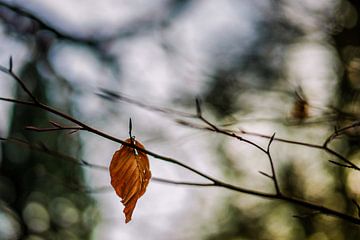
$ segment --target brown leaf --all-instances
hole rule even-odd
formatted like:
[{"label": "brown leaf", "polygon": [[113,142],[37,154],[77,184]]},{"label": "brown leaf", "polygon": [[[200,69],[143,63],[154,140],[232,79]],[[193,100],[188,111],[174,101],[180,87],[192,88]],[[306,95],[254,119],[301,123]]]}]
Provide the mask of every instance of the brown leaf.
[{"label": "brown leaf", "polygon": [[[145,193],[147,186],[151,177],[148,158],[146,154],[133,148],[123,145],[119,150],[114,153],[112,160],[110,164],[110,168],[111,184],[115,190],[117,194],[122,200],[122,202],[125,207],[123,211],[126,218],[125,223],[128,223],[130,220],[138,199]],[[130,138],[125,141],[129,143],[133,142],[137,146],[144,149],[144,146],[140,142]]]},{"label": "brown leaf", "polygon": [[309,104],[304,95],[301,89],[300,90],[299,92],[295,92],[295,99],[291,113],[292,117],[297,120],[302,121],[309,117]]}]

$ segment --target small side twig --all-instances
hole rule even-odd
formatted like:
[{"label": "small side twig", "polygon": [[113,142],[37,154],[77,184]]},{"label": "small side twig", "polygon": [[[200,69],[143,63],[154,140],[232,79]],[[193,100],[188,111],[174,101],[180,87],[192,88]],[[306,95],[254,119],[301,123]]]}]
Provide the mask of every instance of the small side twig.
[{"label": "small side twig", "polygon": [[83,129],[83,127],[77,126],[63,126],[53,121],[49,121],[50,124],[54,126],[54,127],[43,128],[39,127],[31,126],[26,126],[25,129],[27,130],[39,132],[44,132],[59,131],[68,130],[72,130],[70,133],[76,132]]},{"label": "small side twig", "polygon": [[357,209],[359,219],[360,217],[360,206],[358,202],[354,199],[352,199],[352,201],[356,207]]},{"label": "small side twig", "polygon": [[[332,149],[327,146],[324,146],[324,144],[314,144],[305,142],[289,140],[281,138],[274,138],[274,141],[282,142],[284,143],[302,146],[318,149],[326,152],[336,157],[348,165],[352,169],[360,171],[360,167],[353,163],[345,157],[339,153]],[[242,130],[239,131],[243,134],[264,138],[271,139],[272,136]],[[342,165],[336,164],[340,166]]]},{"label": "small side twig", "polygon": [[17,82],[21,87],[24,90],[34,103],[38,104],[39,102],[37,99],[31,92],[27,87],[23,81],[15,74],[14,74],[12,70],[13,68],[13,61],[12,57],[10,57],[9,62],[9,67],[8,69],[0,65],[0,71],[1,71],[9,75],[14,79],[17,81]]},{"label": "small side twig", "polygon": [[[16,80],[32,100],[31,102],[14,99],[4,98],[0,98],[0,100],[36,107],[43,110],[56,115],[73,123],[80,127],[80,130],[87,131],[106,139],[131,147],[156,158],[170,163],[175,164],[188,170],[205,179],[210,181],[210,183],[205,183],[205,185],[201,183],[197,184],[193,183],[179,182],[179,184],[201,186],[211,186],[224,188],[241,193],[273,200],[287,201],[286,202],[305,207],[314,211],[320,211],[321,213],[331,215],[343,219],[352,223],[360,225],[360,219],[352,216],[315,203],[309,202],[305,200],[295,198],[281,194],[279,190],[277,181],[274,181],[277,191],[276,193],[269,193],[241,187],[230,184],[217,179],[206,174],[173,158],[167,157],[137,146],[122,140],[95,128],[69,115],[43,103],[37,100],[27,88],[22,80],[13,73],[0,65],[0,70],[10,75]],[[210,130],[229,136],[234,137],[251,145],[254,146],[271,157],[269,149],[269,145],[267,150],[263,148],[255,143],[241,137],[230,131],[216,127],[216,126],[207,120],[202,115],[197,117],[207,125],[208,125]],[[38,146],[38,149],[42,149],[42,151],[52,151],[44,147]],[[268,138],[271,139],[270,144],[275,138],[273,136]],[[273,176],[275,176],[275,171],[273,170]],[[168,183],[172,183],[172,180],[169,180]],[[51,153],[55,155],[57,153]],[[2,140],[5,138],[0,138]]]},{"label": "small side twig", "polygon": [[[208,127],[203,128],[199,127],[199,129],[203,129],[211,131],[222,134],[228,136],[233,137],[239,140],[247,143],[255,147],[265,153],[266,153],[266,150],[257,144],[240,136],[235,134],[235,133],[225,129],[222,129],[218,127],[214,124],[212,123],[202,115],[201,105],[199,100],[197,98],[196,100],[197,118],[208,126]],[[183,121],[179,123],[184,125],[184,121]],[[191,126],[191,124],[188,125]]]},{"label": "small side twig", "polygon": [[10,56],[9,61],[9,67],[8,71],[11,72],[12,72],[13,63],[12,56]]},{"label": "small side twig", "polygon": [[[195,99],[196,105],[196,114],[192,114],[166,109],[151,106],[124,96],[116,94],[108,90],[103,90],[113,97],[113,95],[118,99],[122,100],[128,103],[133,104],[148,110],[166,113],[170,113],[176,115],[187,118],[195,118],[199,119],[207,125],[202,127],[202,125],[193,123],[186,120],[175,118],[176,122],[182,125],[197,129],[211,131],[221,133],[238,139],[238,140],[246,142],[256,147],[261,151],[266,152],[261,147],[229,130],[219,128],[203,117],[201,107],[201,103],[199,99]],[[306,142],[297,141],[280,138],[274,138],[275,141],[307,147],[313,148],[317,149],[322,150],[338,158],[347,164],[343,166],[349,165],[349,168],[360,171],[360,168],[345,157],[328,147],[323,144],[314,144]],[[272,137],[267,135],[251,132],[240,129],[240,133],[247,135],[270,139]],[[356,127],[355,126],[349,126],[349,128]],[[360,125],[359,121],[356,125]]]},{"label": "small side twig", "polygon": [[191,113],[184,112],[168,108],[155,106],[154,105],[146,104],[142,101],[139,101],[132,98],[122,93],[116,92],[112,90],[101,88],[100,89],[100,93],[95,93],[99,96],[104,99],[112,101],[117,100],[121,101],[149,110],[149,111],[156,112],[169,115],[170,116],[179,116],[187,118],[196,118],[196,115]]},{"label": "small side twig", "polygon": [[198,119],[199,119],[212,128],[215,132],[219,132],[220,130],[220,129],[205,118],[203,117],[202,113],[200,100],[197,98],[195,99],[196,107],[196,113],[197,113],[196,115]]},{"label": "small side twig", "polygon": [[8,138],[0,137],[0,141],[5,141],[9,143],[12,143],[21,145],[33,150],[45,153],[51,156],[59,158],[66,161],[72,162],[72,163],[100,170],[108,170],[108,168],[104,166],[93,164],[81,159],[74,158],[68,155],[50,149],[42,142],[36,143],[38,144],[31,143],[25,140],[17,138]]},{"label": "small side twig", "polygon": [[[323,206],[312,203],[302,200],[278,194],[274,194],[263,192],[253,190],[239,187],[229,184],[213,178],[211,183],[205,183],[183,182],[176,181],[159,178],[153,178],[153,180],[158,182],[178,185],[182,185],[204,187],[219,187],[242,193],[256,196],[269,199],[285,201],[293,204],[305,207],[309,209],[343,219],[352,223],[360,225],[360,219],[354,217]],[[8,139],[0,136],[0,141],[6,141],[24,145],[32,149],[44,152],[53,156],[68,160],[77,164],[90,167],[108,171],[107,167],[102,166],[98,166],[90,163],[83,160],[78,160],[69,156],[51,150],[46,147],[33,144],[31,144],[23,140],[17,139]]]},{"label": "small side twig", "polygon": [[293,215],[294,218],[302,219],[306,219],[317,215],[321,213],[320,211],[314,211],[312,212],[307,214],[299,215]]},{"label": "small side twig", "polygon": [[328,136],[325,140],[323,144],[324,148],[327,148],[328,144],[335,139],[346,132],[347,130],[358,127],[360,126],[360,121],[357,121],[347,126],[343,127],[339,129],[335,127],[334,132]]},{"label": "small side twig", "polygon": [[260,174],[268,178],[272,179],[274,178],[270,175],[262,171],[258,171]]},{"label": "small side twig", "polygon": [[271,176],[262,172],[259,172],[262,174],[269,177],[273,180],[275,188],[276,194],[279,195],[281,194],[277,178],[276,177],[275,168],[274,166],[272,157],[270,153],[270,146],[273,141],[275,137],[275,133],[271,136],[268,144],[267,149],[265,149],[255,143],[237,135],[226,130],[221,129],[214,124],[213,124],[204,117],[203,117],[201,108],[200,101],[199,99],[196,99],[196,109],[197,117],[203,122],[207,125],[208,125],[210,130],[229,136],[234,137],[241,141],[243,141],[259,149],[266,154],[269,160],[271,168],[272,175]]},{"label": "small side twig", "polygon": [[267,147],[266,153],[268,157],[270,163],[272,175],[272,180],[273,178],[274,185],[276,192],[276,194],[280,195],[281,194],[278,181],[276,175],[275,169],[272,157],[270,151],[270,147],[274,139],[275,135],[275,132],[270,139],[268,144]]},{"label": "small side twig", "polygon": [[328,160],[329,162],[335,165],[342,167],[353,169],[353,167],[349,165],[340,163],[332,160]]},{"label": "small side twig", "polygon": [[28,130],[38,132],[47,132],[56,131],[69,130],[78,131],[82,129],[81,127],[69,127],[53,128],[43,128],[32,126],[26,126],[25,129]]}]

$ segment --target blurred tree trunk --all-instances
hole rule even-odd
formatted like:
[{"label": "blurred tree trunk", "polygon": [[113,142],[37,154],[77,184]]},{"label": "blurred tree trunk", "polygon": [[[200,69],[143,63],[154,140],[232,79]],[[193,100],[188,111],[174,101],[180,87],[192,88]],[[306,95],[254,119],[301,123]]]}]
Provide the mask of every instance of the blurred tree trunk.
[{"label": "blurred tree trunk", "polygon": [[[6,182],[7,190],[0,193],[5,204],[16,215],[21,227],[21,238],[26,238],[32,235],[40,236],[46,239],[89,239],[93,227],[92,219],[83,219],[84,211],[89,211],[94,203],[91,197],[81,192],[72,190],[70,186],[79,186],[83,184],[83,172],[79,166],[61,159],[57,158],[16,145],[4,143],[0,173],[1,180]],[[79,139],[76,134],[70,135],[65,133],[55,132],[40,133],[25,130],[25,126],[48,126],[51,118],[47,112],[28,106],[14,105],[9,136],[24,139],[35,144],[40,144],[57,151],[72,154],[79,151]],[[48,79],[43,78],[38,66],[46,60],[47,53],[42,46],[38,47],[34,52],[33,57],[22,69],[20,76],[30,88],[34,95],[44,103],[48,103],[53,96],[49,93]],[[30,100],[21,88],[17,87],[16,99]],[[64,92],[60,89],[50,92],[58,94]],[[71,109],[70,105],[57,107],[63,109]],[[67,96],[55,96],[60,97],[67,99]],[[88,221],[92,224],[84,224]],[[63,101],[68,105],[68,101]]]},{"label": "blurred tree trunk", "polygon": [[[339,24],[341,30],[332,36],[340,59],[343,64],[343,74],[339,81],[338,104],[337,108],[341,111],[347,113],[343,116],[339,116],[339,120],[337,124],[341,126],[346,125],[359,118],[360,114],[360,67],[360,23],[359,19],[360,9],[360,2],[356,0],[345,0],[340,3],[339,14],[340,20]],[[356,208],[352,200],[354,196],[351,192],[347,190],[347,169],[343,168],[339,168],[337,179],[338,187],[338,191],[345,196],[346,205],[347,212],[351,214],[355,214]],[[347,156],[348,159],[353,160],[353,156],[358,153],[358,151],[360,144],[360,139],[355,130],[347,136],[346,146]],[[343,224],[344,239],[360,239],[359,227],[348,224]],[[359,202],[360,199],[353,199]]]}]

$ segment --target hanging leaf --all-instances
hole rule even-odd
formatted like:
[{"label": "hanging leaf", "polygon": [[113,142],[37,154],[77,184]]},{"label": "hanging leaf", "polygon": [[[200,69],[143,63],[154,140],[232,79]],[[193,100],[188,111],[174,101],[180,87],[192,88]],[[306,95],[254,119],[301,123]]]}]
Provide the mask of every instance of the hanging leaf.
[{"label": "hanging leaf", "polygon": [[[151,175],[148,158],[146,154],[133,148],[123,145],[119,150],[114,153],[112,160],[110,164],[110,168],[111,184],[115,190],[117,195],[123,200],[121,201],[125,207],[123,211],[126,218],[125,223],[127,223],[131,220],[132,214],[136,205],[137,201],[145,192],[150,179]],[[125,141],[129,143],[133,142],[136,146],[144,149],[144,146],[140,142],[130,138]]]},{"label": "hanging leaf", "polygon": [[292,117],[297,120],[300,121],[302,121],[309,117],[309,104],[305,97],[303,92],[300,87],[300,90],[295,92],[295,99],[291,113]]}]

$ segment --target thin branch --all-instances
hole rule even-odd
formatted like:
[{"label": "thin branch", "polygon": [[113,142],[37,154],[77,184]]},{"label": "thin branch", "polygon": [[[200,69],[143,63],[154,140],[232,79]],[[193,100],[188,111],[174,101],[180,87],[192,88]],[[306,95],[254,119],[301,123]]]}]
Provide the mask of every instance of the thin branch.
[{"label": "thin branch", "polygon": [[359,219],[360,217],[360,206],[358,202],[354,199],[352,199],[352,201],[356,207],[357,209]]},{"label": "thin branch", "polygon": [[62,126],[56,122],[55,121],[51,121],[50,119],[49,123],[55,127],[61,128]]},{"label": "thin branch", "polygon": [[274,178],[270,175],[262,171],[258,171],[259,173],[268,178],[272,179]]},{"label": "thin branch", "polygon": [[[208,127],[204,127],[201,125],[189,122],[182,119],[175,119],[176,122],[182,125],[198,129],[219,132],[238,139],[253,145],[260,150],[264,152],[264,149],[256,145],[252,142],[237,135],[231,131],[227,130],[221,129],[213,124],[208,120],[204,118],[202,114],[201,103],[200,99],[196,98],[195,100],[196,106],[196,115],[192,114],[183,112],[176,111],[171,109],[161,108],[149,105],[139,101],[123,96],[123,94],[116,93],[110,90],[104,89],[100,89],[103,93],[98,95],[107,98],[118,99],[128,103],[133,104],[148,110],[160,112],[165,113],[169,113],[183,117],[190,118],[197,118],[204,122]],[[351,168],[356,170],[360,170],[360,168],[351,162],[340,154],[329,148],[322,145],[290,140],[281,138],[274,138],[275,141],[291,144],[320,149],[325,151],[332,155],[337,157],[351,166]],[[271,136],[261,134],[242,130],[239,131],[243,134],[265,138],[270,139]],[[360,121],[355,124],[353,124],[346,129],[351,128],[360,125]]]},{"label": "thin branch", "polygon": [[[84,130],[115,142],[117,142],[132,148],[136,149],[156,158],[178,165],[212,182],[204,185],[207,186],[215,186],[224,188],[242,193],[270,199],[275,199],[284,201],[298,205],[316,211],[320,211],[325,214],[331,215],[359,225],[360,225],[360,219],[332,209],[313,203],[283,195],[278,190],[275,194],[258,191],[251,189],[247,189],[223,182],[189,166],[175,159],[157,154],[148,150],[141,148],[110,135],[104,132],[94,128],[78,120],[67,114],[49,106],[36,100],[36,98],[28,91],[23,81],[10,71],[3,71],[13,77],[20,85],[23,89],[31,98],[33,102],[20,101],[20,100],[4,98],[0,98],[0,100],[22,104],[39,108],[56,115],[76,124]],[[227,130],[220,129],[201,116],[200,115],[200,120],[209,125],[211,130],[222,134],[234,137],[242,141],[244,141],[252,145],[271,156],[268,152],[269,152],[258,145],[235,134]],[[42,145],[38,146],[34,146],[45,152],[53,154],[57,156],[65,158],[63,154],[58,155]],[[201,186],[204,186],[202,183],[200,184],[181,182],[177,182],[170,180],[166,180],[167,183]],[[91,164],[85,161],[81,161],[81,164],[85,165],[89,165]],[[275,139],[273,135],[270,139]],[[2,67],[0,68],[3,70],[6,68]],[[4,138],[0,138],[0,140],[4,140]],[[99,166],[100,169],[104,168]]]},{"label": "thin branch", "polygon": [[[142,108],[146,110],[158,112],[166,114],[171,115],[188,118],[198,118],[199,113],[198,115],[199,109],[201,114],[201,108],[197,107],[201,105],[201,102],[199,98],[195,99],[197,109],[197,114],[195,114],[179,111],[172,109],[161,107],[154,106],[135,99],[122,93],[116,92],[112,90],[101,88],[98,89],[102,92],[96,94],[100,97],[107,100],[112,101],[117,100],[131,104]],[[233,121],[223,124],[218,125],[222,127],[227,127],[235,124],[241,122],[267,121],[278,122],[282,122],[287,123],[284,118],[253,118],[249,119],[237,119]],[[302,123],[302,125],[307,124],[316,124],[325,121],[325,118],[324,119],[320,119],[311,122],[309,121]],[[326,119],[328,122],[328,117]]]},{"label": "thin branch", "polygon": [[[177,181],[154,177],[152,180],[157,182],[178,185],[182,185],[202,187],[219,187],[231,190],[242,193],[274,200],[279,200],[291,203],[316,211],[320,211],[321,213],[330,215],[338,218],[343,219],[349,222],[360,225],[360,219],[354,217],[337,211],[329,208],[302,200],[278,194],[273,194],[264,192],[256,191],[249,189],[239,187],[214,179],[214,183],[201,183],[189,182]],[[68,156],[38,145],[32,144],[26,141],[18,139],[8,139],[0,136],[0,141],[6,141],[14,143],[21,144],[35,150],[41,151],[47,154],[64,159],[69,160],[74,163],[81,165],[108,171],[107,167],[95,165],[90,163],[83,160],[78,160],[72,157]],[[108,187],[99,187],[101,188],[89,189],[85,189],[77,188],[77,190],[83,190],[89,193],[93,193],[93,191],[107,191]]]},{"label": "thin branch", "polygon": [[80,36],[72,35],[66,33],[58,30],[50,24],[43,20],[39,17],[27,10],[18,6],[8,4],[8,3],[1,1],[0,4],[1,7],[4,7],[20,15],[30,19],[34,21],[39,25],[41,29],[49,31],[56,35],[57,37],[69,40],[74,42],[78,42],[83,43],[90,45],[95,45],[103,39],[95,40],[97,39],[88,39]]},{"label": "thin branch", "polygon": [[201,105],[200,100],[201,99],[197,98],[195,99],[196,107],[196,113],[197,117],[201,117],[202,115]]},{"label": "thin branch", "polygon": [[311,217],[312,217],[321,213],[320,211],[314,211],[312,212],[307,214],[299,215],[293,215],[294,218],[305,219]]},{"label": "thin branch", "polygon": [[[343,156],[339,153],[334,150],[331,149],[323,144],[319,145],[320,144],[313,144],[305,142],[289,140],[280,138],[274,138],[274,141],[282,142],[290,144],[303,146],[322,150],[330,154],[331,155],[335,156],[348,165],[353,169],[356,170],[360,171],[360,167],[353,163],[345,157]],[[252,132],[250,132],[243,130],[239,131],[243,134],[264,138],[269,139],[271,139],[271,136]]]},{"label": "thin branch", "polygon": [[69,127],[53,128],[42,128],[31,126],[26,126],[25,129],[28,130],[38,132],[44,132],[57,131],[70,130],[74,130],[78,131],[84,129],[80,127]]},{"label": "thin branch", "polygon": [[25,129],[27,130],[39,132],[44,132],[59,131],[68,130],[72,130],[71,133],[75,131],[78,131],[83,129],[82,127],[76,126],[64,126],[57,123],[53,121],[49,121],[50,124],[54,126],[55,127],[44,128],[32,126],[26,126]]},{"label": "thin branch", "polygon": [[[198,175],[203,177],[208,180],[214,182],[214,178],[211,177],[204,173],[174,159],[169,157],[164,156],[148,150],[144,149],[115,137],[100,130],[94,128],[78,120],[67,114],[38,101],[34,101],[34,96],[32,98],[34,102],[30,102],[21,101],[13,99],[6,99],[6,101],[22,104],[28,105],[42,109],[50,113],[52,113],[65,119],[78,125],[82,129],[78,129],[80,130],[87,131],[99,136],[126,146],[131,147],[137,150],[145,153],[155,158],[177,165],[186,169]],[[25,91],[30,95],[28,96],[33,96],[31,93],[26,91],[26,86],[22,80],[13,73],[11,73],[8,71],[3,71],[8,74],[16,80],[20,85],[23,89]],[[1,70],[5,67],[0,66]]]},{"label": "thin branch", "polygon": [[339,129],[335,129],[333,133],[325,140],[323,145],[326,149],[329,143],[339,136],[345,133],[347,130],[358,127],[360,126],[360,121],[357,121],[353,123],[352,124]]},{"label": "thin branch", "polygon": [[[211,181],[212,181],[212,178],[206,175],[204,175],[198,171],[175,160],[171,158],[163,156],[147,150],[139,148],[133,144],[130,144],[122,140],[105,133],[101,131],[91,127],[80,121],[72,117],[49,106],[39,102],[32,102],[13,99],[7,98],[0,98],[0,100],[37,107],[52,113],[70,121],[82,127],[80,130],[88,131],[107,139],[136,149],[154,157],[180,166],[189,170]],[[274,138],[274,140],[291,144],[300,145],[320,149],[322,149],[330,154],[335,156],[356,170],[360,170],[360,168],[340,154],[329,148],[322,145],[319,145],[296,141],[294,141],[278,138]],[[239,136],[234,133],[227,130],[221,129],[217,127],[202,116],[200,116],[200,120],[201,120],[206,124],[210,126],[210,128],[202,128],[204,129],[216,132],[232,137],[236,138],[249,144],[254,146],[266,154],[266,150],[261,147],[253,142]],[[27,89],[24,83],[13,73],[11,73],[4,68],[5,67],[0,66],[0,70],[11,75],[15,79],[20,83],[21,87],[25,86],[24,90]],[[248,132],[241,129],[241,133],[254,136],[271,139],[271,136],[255,133]]]},{"label": "thin branch", "polygon": [[34,103],[38,104],[39,103],[37,99],[36,98],[27,87],[23,81],[15,74],[12,71],[12,57],[11,59],[10,57],[11,61],[9,61],[10,64],[9,69],[7,69],[4,67],[0,65],[0,71],[1,71],[9,75],[14,79],[16,80],[16,81],[27,94],[31,99]]},{"label": "thin branch", "polygon": [[281,195],[281,194],[278,181],[276,175],[275,169],[272,157],[270,153],[270,147],[274,139],[275,135],[275,132],[270,139],[267,148],[266,153],[268,157],[270,163],[272,175],[272,177],[274,184],[275,189],[277,194]]},{"label": "thin branch", "polygon": [[[220,132],[229,136],[231,135],[239,140],[247,142],[253,145],[253,142],[247,140],[237,135],[229,130],[221,129],[213,124],[203,117],[201,107],[201,103],[200,99],[196,98],[195,100],[196,106],[196,115],[192,114],[173,110],[171,109],[161,108],[149,105],[139,101],[123,96],[123,94],[116,93],[110,90],[104,89],[99,89],[104,92],[99,95],[105,98],[118,99],[128,103],[133,104],[148,110],[160,112],[165,113],[169,113],[183,117],[190,118],[197,118],[204,122],[209,127],[205,127],[201,125],[193,123],[180,119],[175,119],[176,123],[198,129],[211,131]],[[305,142],[297,141],[290,140],[281,138],[274,138],[275,141],[291,144],[314,148],[323,150],[349,164],[352,168],[356,170],[360,170],[360,168],[358,167],[343,156],[328,147],[324,147],[325,144],[313,144]],[[247,131],[243,130],[240,130],[240,133],[248,135],[260,137],[270,139],[271,136],[261,134]],[[344,130],[355,127],[360,125],[360,121],[347,127]],[[265,150],[256,146],[254,146],[263,151]],[[249,121],[254,121],[253,119],[249,119]]]},{"label": "thin branch", "polygon": [[[10,143],[18,144],[26,147],[30,149],[31,150],[33,150],[47,154],[50,156],[66,160],[77,165],[85,167],[89,167],[95,169],[102,170],[107,172],[109,171],[108,167],[100,165],[97,165],[84,160],[75,158],[71,156],[64,154],[54,150],[49,149],[45,144],[41,143],[37,144],[33,144],[27,141],[21,139],[15,138],[8,138],[0,137],[0,141],[4,141]],[[200,186],[215,186],[214,183],[206,183],[188,182],[171,180],[162,178],[152,177],[151,180],[157,182],[171,184],[179,185]],[[107,188],[112,189],[112,188],[103,186],[105,187],[100,187],[103,189]],[[89,190],[89,192],[93,192],[91,191]]]},{"label": "thin branch", "polygon": [[97,93],[97,95],[105,99],[110,100],[117,100],[121,101],[146,109],[150,111],[157,112],[165,114],[173,115],[174,116],[179,116],[187,118],[194,118],[198,117],[194,114],[189,113],[175,110],[169,108],[159,107],[148,104],[143,103],[142,101],[138,101],[129,97],[124,94],[110,90],[102,88],[100,88],[101,93]]},{"label": "thin branch", "polygon": [[269,178],[274,182],[274,186],[275,188],[276,194],[281,195],[281,194],[278,181],[277,179],[275,170],[274,165],[270,151],[270,147],[274,139],[275,135],[275,132],[270,139],[268,144],[267,147],[266,152],[265,152],[269,160],[270,165],[272,174],[270,175],[264,172],[260,171],[258,172],[261,174]]},{"label": "thin branch", "polygon": [[97,194],[107,192],[111,192],[113,190],[110,186],[96,187],[97,188],[91,187],[93,188],[81,187],[71,186],[71,189],[85,193],[90,194]]},{"label": "thin branch", "polygon": [[82,166],[86,166],[92,168],[100,170],[106,170],[107,172],[108,168],[107,167],[90,163],[84,160],[78,159],[62,153],[50,149],[43,143],[34,144],[22,139],[16,138],[10,138],[0,137],[0,140],[21,145],[33,150],[39,151],[47,154],[51,156],[59,158]]},{"label": "thin branch", "polygon": [[[193,128],[217,132],[233,137],[250,144],[262,151],[265,152],[265,150],[252,142],[245,139],[240,136],[229,130],[221,129],[213,124],[208,120],[203,117],[201,107],[201,101],[197,98],[195,99],[196,107],[196,115],[177,111],[170,109],[161,108],[149,105],[139,101],[123,96],[122,94],[116,93],[110,90],[102,89],[103,93],[98,95],[107,98],[118,99],[128,103],[133,104],[148,110],[165,113],[169,113],[183,117],[190,118],[198,118],[203,122],[210,127],[205,127],[201,125],[189,122],[182,119],[174,119],[177,123]],[[275,141],[291,144],[297,145],[324,150],[330,154],[335,156],[351,166],[354,170],[360,170],[360,168],[351,162],[342,155],[327,147],[324,147],[324,144],[315,144],[304,142],[291,140],[280,138],[274,138]],[[266,135],[247,131],[243,130],[240,130],[240,133],[247,135],[255,136],[270,139],[271,136]]]},{"label": "thin branch", "polygon": [[16,4],[11,4],[4,1],[0,1],[0,7],[6,8],[19,15],[28,18],[37,23],[39,30],[45,30],[51,32],[58,38],[67,40],[76,43],[84,44],[95,49],[96,51],[100,52],[103,50],[101,44],[111,42],[117,39],[122,38],[126,38],[134,36],[141,33],[152,32],[148,30],[158,26],[159,22],[155,21],[150,21],[146,18],[140,20],[136,18],[135,21],[129,23],[127,27],[120,26],[113,30],[112,33],[106,34],[97,34],[93,32],[88,34],[73,34],[61,28],[58,28],[53,24],[40,16],[34,12],[34,13],[30,10],[24,8],[15,3]]},{"label": "thin branch", "polygon": [[154,181],[162,183],[177,185],[194,186],[204,187],[208,187],[215,186],[215,184],[213,183],[200,183],[192,182],[178,181],[161,178],[153,177],[152,176],[151,181]]},{"label": "thin branch", "polygon": [[342,167],[349,168],[353,169],[353,167],[349,165],[340,163],[332,160],[328,160],[329,162],[335,165]]},{"label": "thin branch", "polygon": [[275,132],[271,137],[269,141],[267,146],[267,150],[265,151],[270,152],[270,147],[275,137]]},{"label": "thin branch", "polygon": [[197,98],[196,100],[197,118],[210,127],[206,128],[201,128],[204,129],[209,130],[215,132],[232,137],[233,137],[239,140],[247,143],[255,147],[265,153],[266,153],[266,150],[260,146],[255,143],[244,138],[240,136],[239,136],[232,132],[228,130],[219,128],[214,124],[212,123],[203,116],[202,113],[200,102]]},{"label": "thin branch", "polygon": [[[145,109],[165,113],[169,113],[188,118],[198,118],[208,126],[205,127],[199,124],[191,123],[185,120],[181,119],[175,119],[176,122],[182,125],[197,129],[211,131],[216,132],[232,137],[236,138],[249,144],[254,146],[266,154],[266,150],[254,143],[240,136],[229,130],[221,129],[202,116],[201,101],[197,98],[195,99],[196,107],[196,115],[192,114],[176,111],[169,109],[154,107],[121,95],[110,90],[101,89],[104,95],[98,94],[106,98],[109,97],[125,101],[125,102],[136,105]],[[307,147],[319,149],[327,152],[331,155],[335,156],[348,165],[352,169],[360,171],[360,168],[345,157],[333,150],[329,148],[323,144],[315,144],[304,142],[291,140],[280,138],[274,138],[275,141],[281,142],[289,144],[299,145]],[[271,136],[266,135],[247,131],[243,130],[240,130],[240,133],[247,135],[260,137],[263,138],[271,139]]]},{"label": "thin branch", "polygon": [[216,132],[219,132],[220,130],[217,126],[213,124],[205,118],[203,117],[202,113],[200,100],[196,98],[196,109],[197,115],[196,113],[197,118],[204,122],[206,125],[210,126],[211,129]]},{"label": "thin branch", "polygon": [[330,154],[337,157],[338,158],[344,162],[348,165],[349,165],[349,167],[355,170],[356,170],[360,171],[360,168],[345,157],[341,155],[341,154],[327,147],[324,147],[323,149]]},{"label": "thin branch", "polygon": [[[274,140],[278,142],[281,142],[296,145],[300,145],[312,148],[316,148],[321,149],[324,147],[321,145],[313,144],[305,142],[289,140],[281,138],[274,137],[273,141]],[[261,137],[262,138],[271,139],[272,136],[267,135],[253,132],[245,131],[247,130],[240,129],[240,133],[243,134],[251,136]]]},{"label": "thin branch", "polygon": [[36,106],[38,105],[33,102],[21,100],[14,99],[8,98],[0,97],[0,100],[3,101],[10,102],[18,104],[31,106],[36,107],[38,107]]},{"label": "thin branch", "polygon": [[130,117],[129,122],[129,136],[132,140],[133,135],[132,134],[132,121]]},{"label": "thin branch", "polygon": [[10,56],[9,61],[9,70],[8,68],[9,72],[12,72],[13,63],[12,56]]}]

